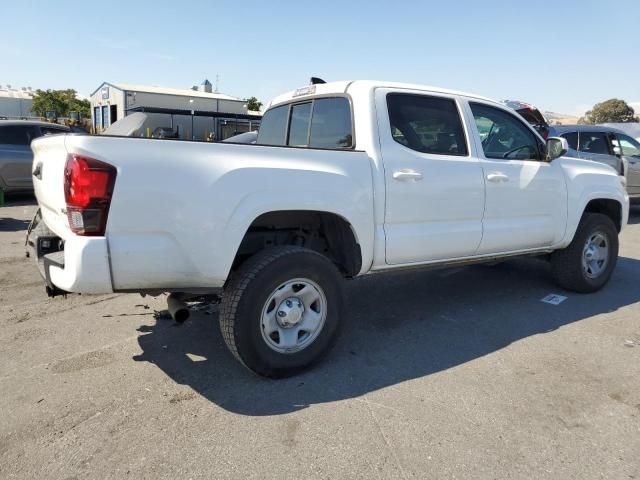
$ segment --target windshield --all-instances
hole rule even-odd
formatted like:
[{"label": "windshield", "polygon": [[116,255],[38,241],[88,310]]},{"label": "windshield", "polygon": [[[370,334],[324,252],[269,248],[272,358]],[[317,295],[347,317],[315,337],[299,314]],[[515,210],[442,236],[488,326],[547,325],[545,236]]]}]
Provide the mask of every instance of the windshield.
[{"label": "windshield", "polygon": [[617,136],[619,141],[623,156],[629,156],[637,158],[640,158],[640,143],[631,137],[623,134],[618,134]]}]

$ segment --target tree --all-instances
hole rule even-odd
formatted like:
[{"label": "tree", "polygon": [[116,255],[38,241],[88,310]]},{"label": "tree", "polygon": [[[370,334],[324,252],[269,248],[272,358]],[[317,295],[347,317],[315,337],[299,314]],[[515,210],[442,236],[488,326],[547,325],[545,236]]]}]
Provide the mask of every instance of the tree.
[{"label": "tree", "polygon": [[590,110],[586,112],[585,116],[580,118],[578,123],[583,124],[618,123],[622,123],[639,122],[638,118],[634,116],[634,109],[623,100],[613,98],[597,104]]},{"label": "tree", "polygon": [[246,100],[247,104],[247,109],[251,111],[259,111],[264,103],[258,101],[258,99],[254,96]]},{"label": "tree", "polygon": [[58,90],[43,90],[37,89],[32,99],[33,101],[31,109],[34,114],[38,116],[44,117],[47,111],[55,111],[58,117],[67,117],[71,111],[79,111],[83,118],[87,118],[91,116],[90,104],[89,100],[77,98],[77,93],[74,89]]}]

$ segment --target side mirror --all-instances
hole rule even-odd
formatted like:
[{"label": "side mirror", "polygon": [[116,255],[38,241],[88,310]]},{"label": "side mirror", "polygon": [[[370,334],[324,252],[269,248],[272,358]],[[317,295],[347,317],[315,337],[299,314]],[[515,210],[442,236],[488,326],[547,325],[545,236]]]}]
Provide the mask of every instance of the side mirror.
[{"label": "side mirror", "polygon": [[557,158],[564,156],[568,152],[569,148],[568,142],[565,138],[561,137],[549,137],[546,142],[547,152],[547,161],[550,162]]},{"label": "side mirror", "polygon": [[621,156],[622,152],[620,147],[618,146],[613,146],[613,151],[614,155],[619,156]]}]

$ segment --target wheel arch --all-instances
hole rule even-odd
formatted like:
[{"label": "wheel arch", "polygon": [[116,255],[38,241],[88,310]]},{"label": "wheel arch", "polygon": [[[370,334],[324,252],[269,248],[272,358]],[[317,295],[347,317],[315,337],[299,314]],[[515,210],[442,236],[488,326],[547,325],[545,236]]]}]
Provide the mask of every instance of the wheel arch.
[{"label": "wheel arch", "polygon": [[586,213],[601,213],[607,215],[614,223],[618,232],[620,232],[626,223],[628,216],[628,205],[622,195],[617,192],[601,191],[591,192],[591,195],[585,195],[580,198],[569,199],[569,216],[563,240],[555,248],[564,248],[570,244],[576,233],[580,222]]},{"label": "wheel arch", "polygon": [[609,217],[614,223],[619,234],[623,225],[622,219],[624,215],[623,212],[624,211],[623,206],[617,199],[605,198],[595,198],[587,202],[582,212],[581,218],[587,213],[600,213]]},{"label": "wheel arch", "polygon": [[254,216],[244,230],[244,234],[238,244],[230,270],[235,270],[248,258],[259,251],[271,246],[290,245],[302,246],[316,251],[326,256],[337,265],[342,274],[347,277],[352,277],[359,274],[363,266],[363,254],[361,242],[357,229],[352,222],[340,213],[328,210],[280,209],[266,211]]}]

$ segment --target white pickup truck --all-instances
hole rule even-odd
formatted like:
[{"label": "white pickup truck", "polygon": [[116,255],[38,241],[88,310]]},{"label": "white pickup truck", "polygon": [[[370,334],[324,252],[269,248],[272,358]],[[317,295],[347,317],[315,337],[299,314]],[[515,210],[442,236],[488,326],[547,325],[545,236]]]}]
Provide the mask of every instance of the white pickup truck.
[{"label": "white pickup truck", "polygon": [[410,267],[435,267],[497,260],[518,255],[547,255],[554,278],[562,287],[579,292],[595,292],[610,279],[618,254],[618,235],[628,219],[628,198],[621,177],[607,165],[563,156],[568,146],[564,138],[544,140],[522,118],[501,104],[482,97],[425,86],[365,81],[312,84],[274,99],[265,113],[256,145],[92,136],[60,135],[34,140],[33,177],[42,219],[28,236],[50,294],[136,292],[149,295],[170,292],[169,307],[177,317],[184,315],[179,303],[190,295],[221,295],[220,320],[223,337],[235,357],[255,373],[275,377],[290,375],[317,361],[332,345],[342,320],[341,288],[344,278]]}]

